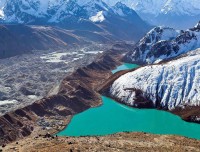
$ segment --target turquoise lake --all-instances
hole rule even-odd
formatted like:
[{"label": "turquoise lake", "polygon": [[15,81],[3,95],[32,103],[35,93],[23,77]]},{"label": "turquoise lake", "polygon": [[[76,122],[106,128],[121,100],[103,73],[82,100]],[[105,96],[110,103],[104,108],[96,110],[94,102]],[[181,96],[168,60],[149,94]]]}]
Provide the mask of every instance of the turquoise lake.
[{"label": "turquoise lake", "polygon": [[[198,124],[185,122],[179,117],[168,112],[156,110],[142,109],[137,109],[128,107],[120,104],[109,98],[102,96],[102,100],[103,104],[102,106],[96,108],[92,108],[82,113],[75,115],[68,126],[62,131],[56,135],[63,136],[79,136],[106,135],[121,132],[127,131],[132,132],[144,132],[156,134],[168,134],[179,135],[188,137],[193,138],[200,139],[200,125]],[[114,73],[120,70],[126,69],[130,69],[138,67],[137,65],[123,64],[125,65],[120,66],[112,72]]]},{"label": "turquoise lake", "polygon": [[127,63],[122,64],[121,66],[118,66],[114,71],[113,69],[112,73],[120,72],[118,71],[124,70],[133,69],[139,67],[139,65]]}]

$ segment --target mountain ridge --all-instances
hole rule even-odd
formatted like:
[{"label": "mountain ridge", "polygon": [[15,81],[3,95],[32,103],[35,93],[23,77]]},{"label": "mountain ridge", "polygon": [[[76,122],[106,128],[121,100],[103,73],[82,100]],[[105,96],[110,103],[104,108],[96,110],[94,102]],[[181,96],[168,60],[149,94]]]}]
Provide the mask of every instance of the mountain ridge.
[{"label": "mountain ridge", "polygon": [[[130,14],[124,14],[125,12],[128,13],[131,9],[132,13],[133,11],[130,7],[126,6],[120,2],[116,3],[117,4],[113,6],[107,5],[104,1],[100,0],[91,0],[84,4],[85,5],[80,6],[77,0],[69,0],[49,1],[45,1],[46,3],[42,2],[41,0],[27,1],[26,2],[22,0],[15,0],[11,1],[7,1],[4,5],[0,6],[1,10],[1,16],[2,23],[17,23],[30,24],[36,22],[53,23],[62,22],[63,18],[75,17],[79,20],[84,19],[88,19],[93,16],[97,14],[98,12],[102,11],[106,14],[112,14],[120,16],[122,16],[122,15],[121,13],[116,12],[116,8],[121,6],[121,9],[125,9],[123,15],[129,15]],[[126,10],[128,9],[128,12]]]},{"label": "mountain ridge", "polygon": [[124,60],[127,62],[143,64],[147,64],[158,63],[162,61],[171,59],[180,55],[196,49],[200,47],[200,22],[198,22],[194,27],[184,31],[185,30],[176,30],[172,28],[164,27],[156,27],[149,31],[136,45],[125,57]]},{"label": "mountain ridge", "polygon": [[[121,2],[125,4],[129,7],[136,11],[140,16],[140,17],[148,22],[153,25],[158,26],[167,26],[172,27],[178,29],[187,29],[197,22],[199,20],[200,16],[200,4],[198,0],[161,0],[112,0],[107,0],[106,3],[111,6],[114,6],[117,2]],[[79,4],[80,4],[84,5],[87,1],[87,0],[83,2],[79,0]]]}]

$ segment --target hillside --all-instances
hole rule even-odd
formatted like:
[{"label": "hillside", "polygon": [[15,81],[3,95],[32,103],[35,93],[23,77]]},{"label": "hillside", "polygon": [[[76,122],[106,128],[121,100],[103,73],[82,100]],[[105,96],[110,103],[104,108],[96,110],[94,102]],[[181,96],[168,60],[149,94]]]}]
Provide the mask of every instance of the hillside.
[{"label": "hillside", "polygon": [[65,48],[68,46],[71,46],[79,44],[83,44],[84,40],[81,38],[66,30],[61,29],[52,27],[42,26],[38,26],[18,25],[0,25],[0,58],[4,58],[26,53],[29,53],[33,50],[43,50]]},{"label": "hillside", "polygon": [[141,151],[145,152],[147,151],[151,152],[160,151],[169,151],[173,152],[182,151],[199,151],[200,145],[200,141],[177,136],[159,135],[154,135],[143,133],[119,133],[117,134],[100,137],[99,136],[91,137],[81,137],[77,138],[67,137],[69,138],[64,137],[60,137],[52,139],[45,138],[41,137],[35,138],[29,138],[25,140],[19,140],[18,144],[14,143],[2,149],[8,152],[13,152],[13,150],[21,152],[26,152],[28,148],[30,152],[47,152],[50,150],[52,152],[81,151],[85,152],[90,151],[100,151],[113,152],[120,151],[118,152],[137,151]]},{"label": "hillside", "polygon": [[[8,113],[0,117],[0,136],[3,138],[0,138],[0,143],[7,143],[29,136],[34,133],[38,134],[43,131],[55,133],[56,132],[63,129],[69,122],[72,116],[76,114],[84,111],[92,107],[99,106],[101,102],[100,94],[98,92],[98,87],[107,79],[112,75],[111,70],[117,66],[120,62],[119,61],[121,58],[121,53],[129,50],[131,46],[124,44],[118,44],[100,56],[93,62],[85,67],[79,68],[71,74],[66,76],[60,84],[58,90],[56,94],[47,96],[29,105],[23,105],[25,106],[16,110],[7,112]],[[46,123],[48,123],[51,129],[49,130],[44,130],[41,128],[46,128]]]}]

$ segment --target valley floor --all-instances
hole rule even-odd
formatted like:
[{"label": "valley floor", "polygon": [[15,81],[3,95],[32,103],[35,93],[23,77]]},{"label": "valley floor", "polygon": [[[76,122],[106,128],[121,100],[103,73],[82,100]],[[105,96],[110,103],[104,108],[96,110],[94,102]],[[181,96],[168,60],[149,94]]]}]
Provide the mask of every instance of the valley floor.
[{"label": "valley floor", "polygon": [[65,50],[61,50],[55,51],[56,50],[42,51],[35,51],[31,54],[26,54],[18,56],[0,60],[0,116],[6,113],[19,108],[29,105],[45,96],[53,95],[56,94],[60,83],[65,76],[70,74],[76,69],[83,66],[87,65],[92,62],[97,55],[105,50],[109,46],[97,44],[93,44],[95,45],[91,45],[79,48],[70,48]]},{"label": "valley floor", "polygon": [[26,151],[33,152],[49,152],[47,151],[55,152],[59,151],[60,152],[68,152],[66,151],[74,152],[87,151],[87,152],[91,151],[95,152],[96,151],[101,151],[114,152],[118,151],[120,152],[127,151],[125,152],[132,151],[153,151],[151,152],[159,151],[166,152],[164,151],[177,152],[191,151],[195,152],[200,151],[200,141],[177,136],[162,135],[162,136],[158,135],[154,135],[142,133],[120,133],[118,134],[110,135],[102,137],[98,136],[92,137],[82,137],[78,138],[68,137],[58,137],[53,139],[51,138],[45,138],[41,137],[35,138],[29,138],[25,140],[21,140],[16,144],[15,142],[3,148],[3,151],[8,152],[28,152]]}]

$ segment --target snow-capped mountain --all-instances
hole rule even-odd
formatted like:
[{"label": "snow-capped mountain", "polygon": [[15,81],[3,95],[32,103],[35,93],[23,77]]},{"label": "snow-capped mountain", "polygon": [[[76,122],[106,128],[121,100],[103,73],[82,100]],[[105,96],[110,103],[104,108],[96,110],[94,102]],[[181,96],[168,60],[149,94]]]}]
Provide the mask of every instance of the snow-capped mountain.
[{"label": "snow-capped mountain", "polygon": [[199,15],[200,13],[200,4],[198,0],[170,0],[166,1],[166,2],[164,6],[162,6],[161,13],[166,14],[170,14],[170,13],[172,14],[173,13],[177,15],[187,15],[192,16]]},{"label": "snow-capped mountain", "polygon": [[163,64],[150,65],[134,70],[136,71],[126,73],[113,82],[110,88],[110,93],[113,98],[126,104],[135,107],[150,107],[168,109],[172,110],[177,107],[188,106],[200,106],[200,89],[199,85],[200,81],[200,49],[190,52],[189,53],[182,56],[182,57]]},{"label": "snow-capped mountain", "polygon": [[[2,0],[0,3],[0,18],[7,22],[26,23],[40,22],[46,20],[50,22],[57,22],[66,17],[64,16],[77,16],[85,18],[96,16],[102,20],[105,12],[109,10],[113,6],[117,4],[115,3],[121,2],[136,11],[143,19],[147,21],[151,24],[160,26],[161,25],[172,27],[178,29],[185,29],[190,27],[198,21],[200,17],[200,5],[199,0],[103,0],[56,0],[6,0],[8,1]],[[104,11],[103,15],[101,11]]]},{"label": "snow-capped mountain", "polygon": [[157,16],[159,14],[168,14],[173,13],[176,15],[189,15],[191,16],[200,14],[200,4],[198,0],[160,0],[122,0],[123,2],[135,10],[141,13],[148,14],[156,15]]},{"label": "snow-capped mountain", "polygon": [[12,0],[8,0],[4,5],[2,8],[3,15],[2,19],[7,23],[23,23],[27,24],[27,23],[46,22],[51,22],[55,21],[55,22],[59,21],[64,18],[62,17],[67,17],[71,15],[75,16],[80,15],[81,18],[82,16],[82,12],[81,8],[76,2],[76,0]]},{"label": "snow-capped mountain", "polygon": [[[121,2],[125,4],[129,7],[133,9],[144,19],[150,23],[154,25],[161,26],[167,26],[172,27],[178,29],[186,29],[190,27],[196,23],[200,18],[200,5],[199,0],[105,0],[106,3],[111,6],[115,5],[117,2]],[[89,0],[78,0],[79,3],[83,5],[84,4]]]},{"label": "snow-capped mountain", "polygon": [[200,47],[200,21],[195,27],[185,31],[181,30],[176,30],[172,28],[162,27],[156,27],[146,34],[146,36],[141,39],[138,43],[133,50],[126,55],[125,60],[126,61],[134,63],[146,64],[157,63],[161,61],[166,60],[177,57],[178,56],[192,50],[196,49]]},{"label": "snow-capped mountain", "polygon": [[112,7],[108,5],[102,0],[91,0],[81,4],[76,0],[7,0],[6,2],[1,4],[0,23],[5,24],[5,23],[14,24],[42,25],[49,25],[58,26],[70,30],[76,30],[78,33],[78,35],[93,35],[90,39],[102,39],[99,37],[95,37],[96,33],[93,32],[101,32],[101,35],[108,35],[109,39],[120,40],[136,41],[140,38],[150,29],[150,25],[141,19],[134,10],[121,3],[120,2],[113,6]]},{"label": "snow-capped mountain", "polygon": [[124,3],[128,6],[134,9],[142,18],[146,20],[150,23],[156,25],[162,25],[172,27],[178,29],[186,29],[190,27],[196,23],[200,18],[200,5],[199,0],[123,0]]},{"label": "snow-capped mountain", "polygon": [[83,7],[87,12],[87,13],[90,17],[95,15],[99,12],[101,11],[105,12],[109,11],[110,7],[104,2],[101,0],[92,0],[90,1],[83,6]]},{"label": "snow-capped mountain", "polygon": [[[126,16],[131,16],[129,17],[133,16],[137,16],[137,14],[134,10],[127,6],[123,3],[119,2],[118,2],[112,7],[112,11],[116,14],[123,17]],[[132,18],[131,18],[129,19],[134,19]]]},{"label": "snow-capped mountain", "polygon": [[61,5],[57,5],[57,7],[54,6],[54,7],[49,10],[48,9],[48,13],[52,13],[48,16],[50,16],[50,20],[47,21],[53,23],[55,23],[53,22],[57,23],[67,19],[75,17],[76,18],[83,18],[87,16],[87,13],[85,9],[78,5],[76,1],[74,0],[67,0],[69,1],[64,0]]},{"label": "snow-capped mountain", "polygon": [[[2,46],[0,50],[0,57],[8,57],[18,54],[16,53],[20,51],[15,51],[15,47],[9,44],[12,43],[16,46],[16,42],[20,44],[18,49],[25,50],[25,49],[30,50],[34,48],[37,43],[35,43],[35,40],[40,40],[41,36],[38,32],[47,36],[48,35],[57,40],[57,37],[62,38],[64,44],[69,44],[74,42],[72,41],[69,42],[66,35],[72,35],[76,37],[76,39],[80,39],[80,42],[86,41],[84,42],[99,43],[109,43],[115,41],[119,41],[123,40],[135,42],[145,35],[146,32],[152,28],[151,26],[140,18],[135,11],[123,4],[119,3],[112,7],[109,6],[101,0],[91,0],[83,5],[79,5],[78,0],[6,0],[4,4],[1,0],[0,6],[1,10],[0,15],[0,22],[5,28],[0,29],[0,34],[3,34],[2,39]],[[52,28],[48,28],[49,30],[45,31],[45,34],[37,30],[32,30],[31,25],[38,26],[44,29],[47,27],[57,27],[57,29]],[[40,49],[52,47],[48,41],[40,41],[44,43],[45,47],[40,47]],[[28,41],[29,46],[34,46],[34,47],[24,47],[25,43],[24,38]],[[16,35],[11,39],[7,39],[4,37],[10,38],[10,35]],[[20,24],[25,24],[29,27],[23,26],[16,26]],[[57,43],[52,43],[56,47]],[[59,32],[61,35],[56,36]],[[8,29],[7,25],[11,25]],[[46,38],[45,36],[45,40],[49,40]],[[72,38],[70,36],[69,40]],[[54,33],[52,37],[52,33]]]},{"label": "snow-capped mountain", "polygon": [[77,20],[84,19],[88,19],[95,22],[100,18],[99,20],[103,21],[104,20],[106,15],[110,14],[119,16],[130,15],[130,10],[135,13],[135,12],[123,4],[119,3],[112,7],[108,5],[104,2],[101,0],[91,0],[86,3],[83,4],[85,5],[79,5],[79,1],[78,3],[77,0],[9,0],[5,2],[2,1],[0,4],[0,18],[6,23],[23,23],[28,24],[44,22],[57,23],[70,18],[76,18]]}]

